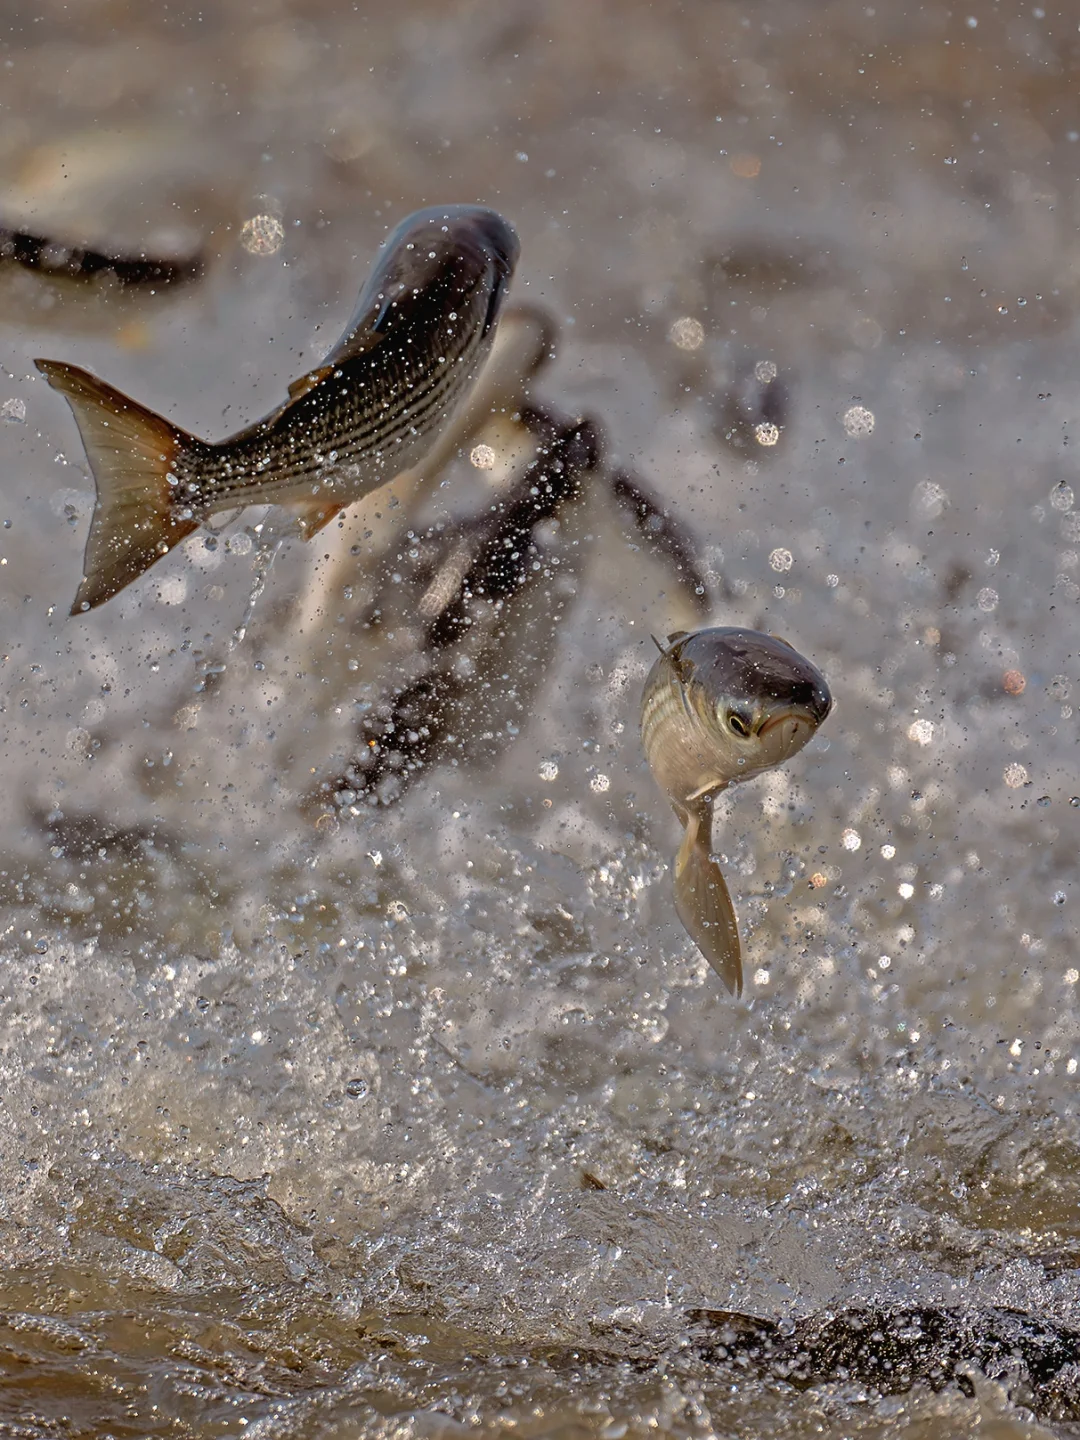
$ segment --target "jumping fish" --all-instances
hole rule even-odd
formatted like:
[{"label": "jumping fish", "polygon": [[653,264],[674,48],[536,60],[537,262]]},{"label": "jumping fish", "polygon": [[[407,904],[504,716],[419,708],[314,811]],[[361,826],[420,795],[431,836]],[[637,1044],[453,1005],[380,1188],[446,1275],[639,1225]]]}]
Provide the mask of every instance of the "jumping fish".
[{"label": "jumping fish", "polygon": [[256,423],[216,444],[190,435],[82,369],[63,362],[40,359],[35,364],[71,403],[95,478],[97,501],[85,552],[84,573],[71,613],[89,610],[112,597],[213,514],[268,502],[294,509],[302,535],[308,539],[348,505],[424,459],[464,398],[494,339],[494,331],[520,248],[510,224],[489,208],[462,205],[423,209],[406,218],[388,238],[343,336],[318,367],[290,384],[288,401]]},{"label": "jumping fish", "polygon": [[712,627],[671,634],[646,679],[641,706],[641,739],[653,776],[668,798],[686,831],[675,862],[674,890],[677,913],[687,931],[733,994],[742,991],[741,947],[733,906],[720,866],[711,852],[712,802],[725,788],[783,763],[805,745],[829,713],[832,702],[828,685],[816,667],[780,638],[751,630],[731,627]]}]

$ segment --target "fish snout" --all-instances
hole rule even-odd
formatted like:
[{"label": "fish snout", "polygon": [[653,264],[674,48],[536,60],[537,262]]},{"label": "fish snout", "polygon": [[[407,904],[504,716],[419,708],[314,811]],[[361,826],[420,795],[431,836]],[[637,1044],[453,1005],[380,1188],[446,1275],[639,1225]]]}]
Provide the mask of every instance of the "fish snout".
[{"label": "fish snout", "polygon": [[472,249],[492,263],[501,280],[506,281],[514,271],[520,252],[520,243],[513,227],[496,211],[480,206],[461,206],[456,208],[451,223],[451,233],[456,244],[462,248]]},{"label": "fish snout", "polygon": [[827,717],[831,710],[833,702],[830,690],[822,678],[819,684],[814,685],[811,695],[806,704],[806,708],[813,720],[815,727],[821,724]]}]

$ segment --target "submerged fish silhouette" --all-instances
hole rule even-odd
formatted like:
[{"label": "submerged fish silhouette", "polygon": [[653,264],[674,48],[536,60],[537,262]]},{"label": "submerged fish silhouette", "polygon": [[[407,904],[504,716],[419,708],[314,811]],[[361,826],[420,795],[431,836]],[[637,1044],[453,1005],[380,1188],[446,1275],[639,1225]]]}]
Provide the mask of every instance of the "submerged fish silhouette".
[{"label": "submerged fish silhouette", "polygon": [[35,363],[72,406],[95,478],[98,495],[73,613],[90,609],[113,597],[212,514],[260,503],[284,504],[296,510],[302,534],[307,539],[348,505],[423,460],[465,396],[489,348],[519,249],[514,229],[495,212],[475,205],[419,210],[397,226],[364,288],[345,333],[319,367],[290,384],[288,401],[260,421],[215,444],[195,438],[75,365],[41,359]]}]

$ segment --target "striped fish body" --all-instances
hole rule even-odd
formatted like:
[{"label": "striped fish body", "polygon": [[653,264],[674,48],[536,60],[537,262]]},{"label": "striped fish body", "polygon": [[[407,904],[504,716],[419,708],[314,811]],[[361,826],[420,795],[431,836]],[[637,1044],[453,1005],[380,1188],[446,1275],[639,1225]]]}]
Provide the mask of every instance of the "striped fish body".
[{"label": "striped fish body", "polygon": [[407,218],[389,238],[343,337],[317,369],[293,382],[288,401],[259,422],[216,444],[191,436],[79,368],[50,360],[37,362],[53,386],[65,393],[73,408],[95,476],[98,498],[74,611],[94,608],[133,580],[211,514],[254,504],[273,503],[293,506],[305,537],[315,533],[345,506],[417,464],[432,449],[468,391],[489,349],[519,248],[513,230],[499,215],[480,206],[430,208]]}]

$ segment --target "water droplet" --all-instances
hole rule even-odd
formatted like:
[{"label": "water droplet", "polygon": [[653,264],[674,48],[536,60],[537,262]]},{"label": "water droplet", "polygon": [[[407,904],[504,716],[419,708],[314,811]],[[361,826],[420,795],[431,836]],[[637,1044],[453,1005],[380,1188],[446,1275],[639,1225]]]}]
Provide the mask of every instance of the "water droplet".
[{"label": "water droplet", "polygon": [[669,330],[669,338],[676,347],[688,351],[693,351],[699,349],[703,343],[705,338],[704,328],[700,321],[692,317],[683,317],[674,321]]},{"label": "water droplet", "polygon": [[26,420],[27,409],[25,401],[20,398],[11,398],[0,404],[0,420],[12,423],[22,423]]},{"label": "water droplet", "polygon": [[872,411],[861,405],[856,404],[848,408],[842,418],[842,424],[848,436],[854,438],[868,436],[873,433],[876,423],[876,418]]},{"label": "water droplet", "polygon": [[1052,508],[1059,511],[1066,512],[1073,509],[1075,501],[1074,491],[1071,486],[1063,481],[1053,487],[1049,495],[1049,501]]},{"label": "water droplet", "polygon": [[862,846],[862,837],[856,829],[848,828],[841,833],[841,843],[844,849],[850,851],[856,851]]},{"label": "water droplet", "polygon": [[241,229],[240,238],[241,244],[249,253],[257,255],[269,255],[277,252],[282,246],[284,239],[284,229],[279,219],[272,215],[263,213],[254,216],[245,221]]},{"label": "water droplet", "polygon": [[1013,762],[1006,766],[1003,772],[1004,783],[1010,788],[1022,788],[1028,781],[1028,772],[1025,766],[1017,762]]},{"label": "water droplet", "polygon": [[777,572],[785,572],[791,569],[794,562],[794,558],[790,550],[781,547],[775,549],[770,553],[769,560],[770,567]]},{"label": "water droplet", "polygon": [[496,455],[494,450],[491,446],[484,444],[477,444],[470,452],[470,463],[479,470],[490,470],[494,468],[496,461]]}]

